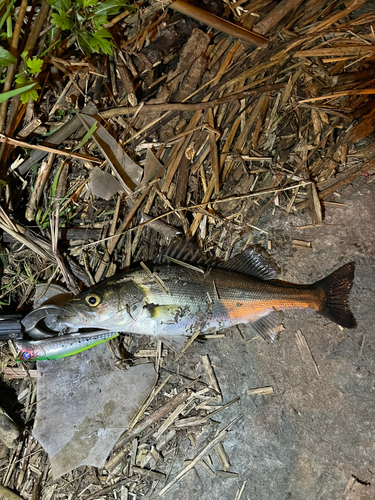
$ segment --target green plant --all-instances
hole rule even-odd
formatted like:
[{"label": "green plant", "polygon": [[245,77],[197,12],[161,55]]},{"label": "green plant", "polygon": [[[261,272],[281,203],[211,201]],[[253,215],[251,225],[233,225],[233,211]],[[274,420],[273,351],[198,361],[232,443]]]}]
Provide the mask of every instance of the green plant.
[{"label": "green plant", "polygon": [[[20,97],[21,100],[24,104],[28,102],[31,97],[35,102],[38,98],[37,90],[41,87],[32,77],[37,75],[41,70],[43,64],[43,60],[35,56],[31,58],[27,59],[28,51],[25,51],[20,55],[24,62],[24,69],[23,73],[17,75],[15,80],[17,84],[19,89],[25,88]],[[26,88],[26,87],[26,86],[33,85],[31,88]]]},{"label": "green plant", "polygon": [[108,16],[115,15],[123,8],[133,9],[133,7],[128,5],[128,0],[106,0],[102,1],[98,0],[48,0],[55,12],[52,15],[52,22],[64,31],[69,31],[75,35],[78,43],[82,51],[89,56],[93,53],[102,53],[112,55],[112,50],[111,33],[104,27],[108,22]]},{"label": "green plant", "polygon": [[[12,35],[12,19],[11,14],[13,10],[14,0],[11,0],[5,8],[5,0],[0,0],[0,11],[4,8],[3,13],[0,18],[0,40],[4,39],[5,40],[10,39]],[[16,59],[9,50],[0,45],[0,67],[6,67],[14,63]],[[6,22],[6,28],[4,31],[3,28]]]},{"label": "green plant", "polygon": [[14,63],[15,61],[15,59],[13,55],[6,49],[1,46],[0,47],[0,66],[8,66]]}]

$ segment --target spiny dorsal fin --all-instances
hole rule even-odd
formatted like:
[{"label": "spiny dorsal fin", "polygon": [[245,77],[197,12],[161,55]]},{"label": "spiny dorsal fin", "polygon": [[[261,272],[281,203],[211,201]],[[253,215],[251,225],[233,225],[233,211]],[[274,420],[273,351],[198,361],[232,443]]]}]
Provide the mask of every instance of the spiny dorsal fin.
[{"label": "spiny dorsal fin", "polygon": [[215,264],[214,260],[202,252],[197,245],[190,240],[175,239],[158,257],[156,260],[156,264],[164,264],[173,260],[180,264],[182,262],[194,264],[198,267],[199,266],[207,267],[208,266],[214,266]]},{"label": "spiny dorsal fin", "polygon": [[270,280],[276,278],[277,273],[267,262],[263,257],[252,250],[247,249],[231,258],[224,263],[218,264],[218,267],[241,273],[245,274],[264,280]]},{"label": "spiny dorsal fin", "polygon": [[264,258],[253,250],[248,249],[231,258],[225,262],[221,262],[205,254],[199,249],[197,245],[190,240],[175,239],[168,247],[156,260],[158,264],[170,262],[181,265],[185,263],[193,264],[197,267],[217,267],[245,274],[264,280],[268,280],[276,278],[277,273]]}]

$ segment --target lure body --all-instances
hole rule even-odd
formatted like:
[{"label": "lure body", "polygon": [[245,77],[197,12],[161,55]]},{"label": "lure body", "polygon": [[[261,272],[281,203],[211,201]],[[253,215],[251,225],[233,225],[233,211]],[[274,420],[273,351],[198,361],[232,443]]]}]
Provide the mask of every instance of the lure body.
[{"label": "lure body", "polygon": [[141,269],[116,275],[97,286],[69,301],[63,308],[64,312],[57,318],[71,328],[91,328],[156,336],[164,338],[191,335],[198,331],[205,333],[243,323],[249,323],[259,335],[271,342],[275,336],[275,329],[279,322],[277,311],[287,309],[308,309],[325,315],[343,326],[355,327],[355,320],[349,309],[348,298],[354,274],[354,263],[347,264],[326,278],[312,285],[294,285],[272,281],[276,274],[261,257],[249,252],[244,252],[226,263],[204,272],[197,268],[187,268],[182,265],[172,265],[153,264],[152,271]]},{"label": "lure body", "polygon": [[79,333],[53,337],[44,340],[30,341],[16,341],[17,355],[16,361],[52,360],[76,354],[96,345],[101,344],[119,335],[115,332],[93,332],[83,334]]}]

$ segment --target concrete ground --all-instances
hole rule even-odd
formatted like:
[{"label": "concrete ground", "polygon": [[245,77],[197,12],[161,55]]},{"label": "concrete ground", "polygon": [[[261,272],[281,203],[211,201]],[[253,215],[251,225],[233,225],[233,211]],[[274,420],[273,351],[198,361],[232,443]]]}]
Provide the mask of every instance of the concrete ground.
[{"label": "concrete ground", "polygon": [[[204,344],[194,343],[180,367],[181,373],[201,375],[203,371],[199,356],[209,353],[226,403],[240,394],[241,400],[217,416],[221,428],[238,414],[244,416],[223,442],[231,463],[231,471],[238,473],[238,478],[220,478],[210,474],[200,465],[165,495],[165,500],[235,500],[237,491],[246,482],[241,498],[245,500],[373,500],[375,496],[375,363],[374,308],[375,268],[375,184],[367,184],[363,178],[354,186],[348,187],[338,202],[348,204],[346,208],[326,207],[324,226],[301,230],[296,227],[310,223],[308,215],[300,214],[287,216],[276,211],[273,217],[259,221],[258,226],[268,230],[272,246],[271,254],[281,267],[282,279],[302,283],[317,281],[348,261],[357,262],[355,281],[351,296],[351,308],[359,323],[355,330],[343,329],[310,312],[286,312],[283,323],[285,329],[272,346],[258,340],[243,340],[237,331],[230,337],[211,340]],[[319,376],[310,357],[302,359],[295,337],[297,329],[304,335],[320,372]],[[247,389],[272,385],[275,394],[261,396],[247,395]],[[182,444],[182,456],[189,459],[203,446],[199,442],[195,449],[187,439]],[[312,249],[298,250],[292,248],[292,239],[312,241]],[[169,480],[183,468],[182,459],[176,459]],[[246,339],[253,337],[244,327],[240,327]],[[214,469],[221,469],[213,453]]]}]

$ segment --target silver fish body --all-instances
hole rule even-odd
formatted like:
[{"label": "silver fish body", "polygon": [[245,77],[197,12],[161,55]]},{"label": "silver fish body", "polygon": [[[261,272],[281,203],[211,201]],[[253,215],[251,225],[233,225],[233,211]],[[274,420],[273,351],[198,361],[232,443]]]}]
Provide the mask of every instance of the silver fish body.
[{"label": "silver fish body", "polygon": [[266,279],[261,279],[262,273],[257,272],[253,265],[243,267],[245,272],[238,272],[232,269],[215,267],[204,273],[178,265],[153,265],[152,272],[140,269],[116,275],[95,287],[69,301],[63,308],[65,312],[57,318],[69,327],[76,328],[92,328],[110,331],[156,336],[164,338],[191,335],[198,331],[204,333],[243,323],[251,323],[255,331],[267,340],[271,341],[275,338],[274,331],[279,322],[276,310],[295,308],[309,309],[324,314],[344,326],[355,327],[355,321],[349,309],[348,297],[354,274],[354,266],[351,262],[328,277],[312,285],[281,284],[268,279],[273,273],[263,273]]}]

